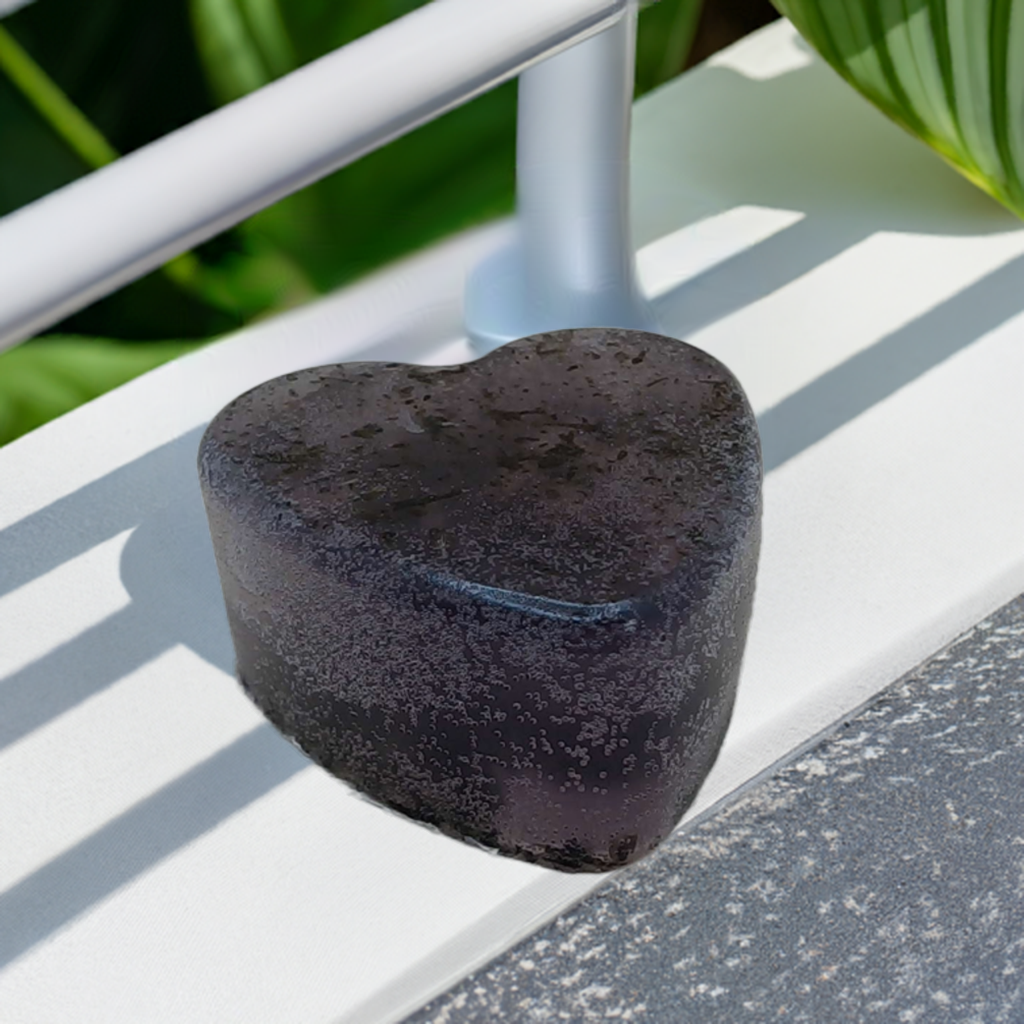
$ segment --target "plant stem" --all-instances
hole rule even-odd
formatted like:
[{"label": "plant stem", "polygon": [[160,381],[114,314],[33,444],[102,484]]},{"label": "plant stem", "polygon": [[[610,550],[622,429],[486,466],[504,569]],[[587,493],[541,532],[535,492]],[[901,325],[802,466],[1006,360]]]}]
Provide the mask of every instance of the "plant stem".
[{"label": "plant stem", "polygon": [[89,167],[95,169],[115,161],[120,156],[102,134],[71,101],[67,96],[4,27],[0,24],[0,67],[58,135],[76,152]]},{"label": "plant stem", "polygon": [[[4,26],[0,23],[0,68],[54,131],[91,169],[95,170],[114,162],[121,156],[100,131],[23,48]],[[173,258],[161,268],[164,275],[184,292],[209,304],[201,279],[203,267],[195,253],[188,251]]]}]

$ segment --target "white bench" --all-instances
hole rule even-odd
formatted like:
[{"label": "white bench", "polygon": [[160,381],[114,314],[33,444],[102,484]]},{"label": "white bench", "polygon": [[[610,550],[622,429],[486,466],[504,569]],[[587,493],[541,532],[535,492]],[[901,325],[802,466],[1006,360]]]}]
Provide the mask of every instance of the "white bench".
[{"label": "white bench", "polygon": [[[232,656],[193,461],[201,428],[228,399],[262,380],[298,367],[356,358],[451,363],[471,357],[460,330],[464,275],[508,230],[501,225],[456,238],[358,285],[159,369],[0,450],[0,1019],[21,1022],[379,1022],[399,1019],[595,887],[602,877],[564,875],[483,853],[374,807],[310,764],[263,722],[232,679]],[[766,461],[764,541],[756,604],[734,723],[689,821],[1024,588],[1024,231],[1017,222],[860,100],[779,22],[641,101],[634,112],[633,209],[641,278],[667,329],[714,353],[740,377],[760,418]]]}]

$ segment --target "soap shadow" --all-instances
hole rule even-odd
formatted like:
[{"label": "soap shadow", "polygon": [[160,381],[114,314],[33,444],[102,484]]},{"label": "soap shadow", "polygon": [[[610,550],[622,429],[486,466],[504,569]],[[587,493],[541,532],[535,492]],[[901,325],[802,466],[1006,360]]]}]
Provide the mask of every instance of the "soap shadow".
[{"label": "soap shadow", "polygon": [[[0,533],[0,559],[6,566],[3,590],[11,589],[135,525],[121,556],[121,581],[131,597],[130,605],[0,681],[0,750],[121,679],[179,643],[227,673],[233,673],[233,654],[195,470],[196,430]],[[59,529],[62,523],[74,523],[74,530]]]},{"label": "soap shadow", "polygon": [[[825,115],[839,100],[818,103],[818,94],[845,87],[825,80],[817,66],[765,82],[751,82],[732,72],[711,68],[729,102],[699,114],[673,144],[692,153],[697,139],[704,144],[702,173],[711,195],[722,193],[722,210],[745,203],[808,210],[805,220],[687,283],[660,300],[667,316],[689,331],[721,319],[819,266],[878,230],[984,234],[1020,226],[913,142],[883,142],[913,164],[909,178],[901,171],[891,196],[885,192],[893,158],[871,148],[881,135],[896,131],[867,107],[851,115],[841,140]],[[0,746],[16,742],[180,643],[229,675],[233,672],[233,655],[197,483],[195,457],[201,431],[195,429],[0,532],[0,597],[128,529],[135,529],[124,550],[120,577],[132,600],[127,607],[0,682]],[[166,785],[0,895],[0,964],[16,958],[125,884],[291,777],[309,763],[269,726],[261,726]],[[1004,267],[809,384],[760,417],[766,469],[773,470],[1024,309],[1024,257]],[[769,137],[767,108],[786,109],[796,96],[809,107]],[[871,221],[835,210],[834,192],[853,188],[850,210],[872,208]],[[667,232],[694,218],[683,207],[663,210]],[[798,176],[814,194],[801,196],[790,162],[812,161],[811,173]],[[740,173],[750,160],[761,160],[759,176]],[[927,165],[916,191],[905,183]],[[832,175],[832,197],[815,177]],[[863,104],[852,92],[842,103]]]},{"label": "soap shadow", "polygon": [[0,531],[0,597],[41,576],[122,532],[138,525],[157,512],[173,498],[175,487],[181,487],[189,478],[181,476],[190,460],[194,460],[202,432],[202,428],[191,431],[161,446]]},{"label": "soap shadow", "polygon": [[[120,576],[131,600],[124,608],[0,682],[0,749],[20,739],[180,644],[226,673],[222,685],[233,687],[234,657],[195,468],[200,431],[193,431],[0,532],[1,593],[8,592],[134,526],[121,557]],[[10,962],[129,881],[307,767],[310,762],[269,725],[261,726],[211,756],[0,894],[0,966]],[[80,780],[80,797],[88,802],[90,779]]]}]

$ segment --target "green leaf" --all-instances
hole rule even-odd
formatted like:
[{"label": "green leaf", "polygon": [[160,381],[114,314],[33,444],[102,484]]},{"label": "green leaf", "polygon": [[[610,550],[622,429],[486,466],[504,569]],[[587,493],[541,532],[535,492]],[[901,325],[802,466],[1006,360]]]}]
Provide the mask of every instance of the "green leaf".
[{"label": "green leaf", "polygon": [[[349,282],[375,268],[457,230],[514,209],[515,86],[507,86],[447,115],[255,216],[242,229],[285,252],[320,292]],[[283,25],[279,32],[299,63],[309,62],[423,5],[426,0],[379,0],[339,3],[318,0],[296,0],[280,7]],[[211,11],[219,11],[234,27],[220,31],[221,47],[232,52],[236,66],[255,70],[234,74],[231,85],[220,84],[221,97],[236,96],[270,79],[265,45],[257,44],[255,32],[243,31],[243,0],[192,0],[193,12],[207,11],[205,23],[196,18],[197,36],[210,77],[227,73],[216,69],[209,39],[202,35],[213,31]]]},{"label": "green leaf", "polygon": [[199,52],[214,95],[219,103],[227,103],[251,92],[296,68],[295,54],[275,0],[190,0],[190,10]]},{"label": "green leaf", "polygon": [[86,163],[46,126],[37,110],[4,75],[0,73],[0,153],[5,154],[0,160],[0,216],[37,199],[77,178],[89,168]]},{"label": "green leaf", "polygon": [[515,85],[511,83],[449,113],[255,216],[250,224],[291,256],[321,291],[329,291],[399,257],[466,227],[513,211],[515,190]]},{"label": "green leaf", "polygon": [[775,4],[835,69],[891,118],[926,142],[963,174],[1023,218],[1024,214],[1024,0],[774,0]]},{"label": "green leaf", "polygon": [[428,0],[323,0],[288,0],[281,9],[286,30],[294,45],[299,62],[304,63],[330,52],[425,5]]},{"label": "green leaf", "polygon": [[190,252],[177,257],[163,268],[165,274],[182,288],[202,299],[211,307],[247,321],[295,307],[313,298],[316,294],[304,272],[291,258],[249,223],[238,233],[239,245],[221,256],[216,263],[203,262]]},{"label": "green leaf", "polygon": [[140,343],[122,342],[105,339],[62,336],[50,336],[28,342],[0,355],[0,446],[147,371],[198,347],[202,343],[175,341]]},{"label": "green leaf", "polygon": [[664,83],[682,71],[689,55],[705,0],[655,0],[640,12],[637,37],[637,55],[636,91],[639,96]]}]

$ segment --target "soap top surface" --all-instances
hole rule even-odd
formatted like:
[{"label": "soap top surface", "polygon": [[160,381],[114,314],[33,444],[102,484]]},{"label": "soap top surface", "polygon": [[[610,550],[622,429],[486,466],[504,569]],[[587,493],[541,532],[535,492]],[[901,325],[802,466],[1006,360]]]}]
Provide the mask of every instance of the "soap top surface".
[{"label": "soap top surface", "polygon": [[645,595],[689,559],[710,557],[731,547],[758,500],[762,462],[753,413],[736,379],[713,357],[680,341],[631,330],[581,329],[522,338],[472,363],[439,368],[390,363],[349,363],[303,370],[266,382],[233,401],[213,420],[200,445],[200,467],[207,489],[240,514],[278,524],[279,542],[377,560],[400,571],[426,571],[454,581],[562,602],[597,606]]}]

